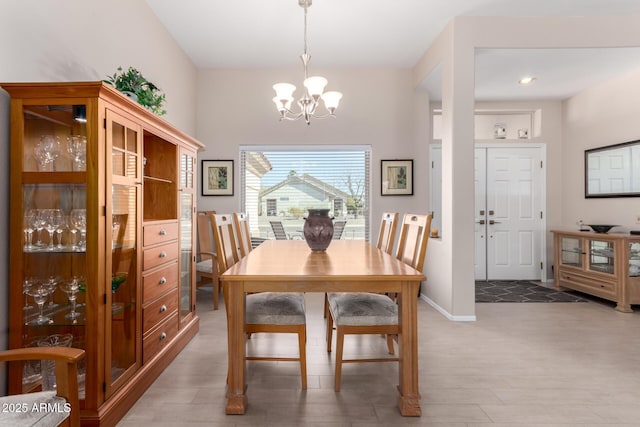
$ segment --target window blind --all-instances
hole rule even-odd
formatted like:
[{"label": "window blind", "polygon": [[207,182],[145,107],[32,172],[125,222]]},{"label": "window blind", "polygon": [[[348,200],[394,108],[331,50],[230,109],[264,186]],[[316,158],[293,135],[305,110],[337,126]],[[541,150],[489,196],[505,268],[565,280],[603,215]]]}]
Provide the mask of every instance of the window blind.
[{"label": "window blind", "polygon": [[302,227],[309,208],[327,208],[336,220],[347,220],[342,239],[369,239],[370,163],[370,146],[349,146],[279,147],[253,146],[240,148],[240,182],[241,210],[247,213],[252,236],[264,238],[275,238],[269,221],[281,221],[289,238],[302,238]]}]

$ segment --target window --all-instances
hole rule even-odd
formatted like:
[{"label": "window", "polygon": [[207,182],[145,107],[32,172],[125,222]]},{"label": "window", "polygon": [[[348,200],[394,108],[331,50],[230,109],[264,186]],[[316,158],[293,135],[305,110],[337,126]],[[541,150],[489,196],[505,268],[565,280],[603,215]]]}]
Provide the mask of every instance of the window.
[{"label": "window", "polygon": [[240,162],[241,210],[247,213],[252,236],[264,238],[274,238],[269,221],[280,220],[289,236],[301,236],[305,217],[309,208],[330,208],[330,216],[348,221],[342,239],[369,239],[370,146],[282,147],[253,146],[240,148]]}]

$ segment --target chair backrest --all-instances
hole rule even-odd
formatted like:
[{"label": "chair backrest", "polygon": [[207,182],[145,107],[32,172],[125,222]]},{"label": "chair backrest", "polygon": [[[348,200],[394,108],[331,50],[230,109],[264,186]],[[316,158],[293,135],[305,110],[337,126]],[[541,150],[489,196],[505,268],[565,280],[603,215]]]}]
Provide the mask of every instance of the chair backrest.
[{"label": "chair backrest", "polygon": [[404,214],[397,251],[396,258],[412,266],[417,270],[422,271],[424,263],[432,218],[431,214],[427,215],[411,214]]},{"label": "chair backrest", "polygon": [[236,242],[238,246],[240,253],[240,257],[246,256],[252,249],[252,244],[248,221],[245,213],[239,213],[235,212],[233,216],[236,232]]},{"label": "chair backrest", "polygon": [[223,273],[232,266],[239,260],[237,248],[235,241],[233,219],[231,214],[216,214],[211,216],[213,225],[214,240],[216,247],[219,271],[219,275]]},{"label": "chair backrest", "polygon": [[337,240],[341,239],[347,222],[346,220],[340,220],[334,222],[334,229],[333,240]]},{"label": "chair backrest", "polygon": [[377,243],[377,247],[382,250],[390,254],[392,252],[397,226],[398,218],[399,214],[396,212],[383,212]]},{"label": "chair backrest", "polygon": [[276,240],[288,240],[284,227],[281,221],[270,221],[270,224],[274,234]]},{"label": "chair backrest", "polygon": [[197,214],[197,228],[198,244],[199,252],[215,252],[213,233],[213,226],[211,216],[216,211],[199,211]]}]

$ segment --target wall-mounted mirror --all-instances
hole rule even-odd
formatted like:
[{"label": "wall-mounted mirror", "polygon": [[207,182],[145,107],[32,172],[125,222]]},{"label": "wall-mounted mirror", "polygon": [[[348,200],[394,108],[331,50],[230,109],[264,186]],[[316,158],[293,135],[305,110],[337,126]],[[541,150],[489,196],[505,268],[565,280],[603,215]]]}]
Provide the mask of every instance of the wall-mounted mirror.
[{"label": "wall-mounted mirror", "polygon": [[640,140],[625,143],[585,150],[585,198],[614,197],[640,197]]}]

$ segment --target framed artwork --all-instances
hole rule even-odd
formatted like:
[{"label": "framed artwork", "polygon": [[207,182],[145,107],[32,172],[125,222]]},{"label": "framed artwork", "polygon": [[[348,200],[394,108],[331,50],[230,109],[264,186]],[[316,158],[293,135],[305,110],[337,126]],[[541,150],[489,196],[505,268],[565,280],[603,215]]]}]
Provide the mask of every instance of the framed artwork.
[{"label": "framed artwork", "polygon": [[409,159],[407,160],[381,160],[381,195],[385,196],[392,195],[413,195],[413,160]]},{"label": "framed artwork", "polygon": [[233,164],[233,160],[202,160],[202,196],[232,196],[234,193],[234,184],[233,179],[234,175]]}]

